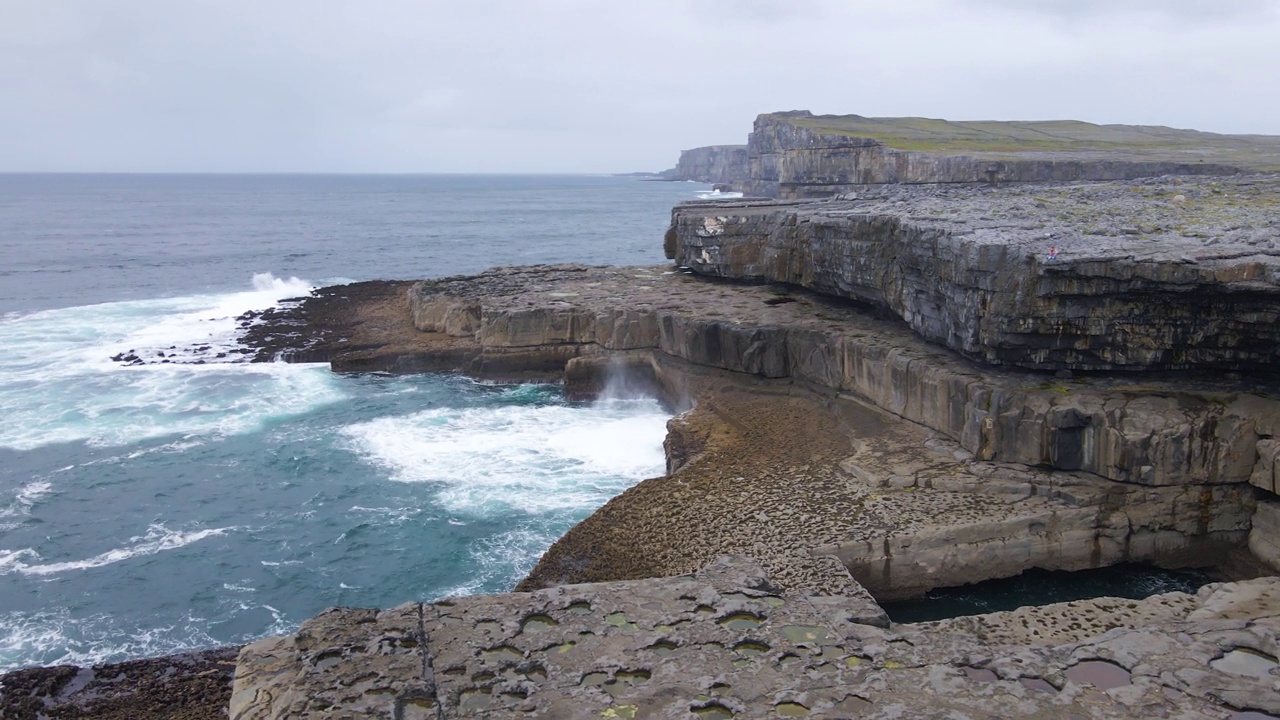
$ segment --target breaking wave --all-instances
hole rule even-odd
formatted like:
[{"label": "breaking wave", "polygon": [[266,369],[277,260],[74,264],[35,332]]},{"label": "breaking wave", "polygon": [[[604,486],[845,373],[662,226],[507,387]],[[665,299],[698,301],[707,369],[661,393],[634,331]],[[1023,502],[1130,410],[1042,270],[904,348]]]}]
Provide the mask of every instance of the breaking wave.
[{"label": "breaking wave", "polygon": [[[296,278],[283,279],[261,272],[252,278],[253,291],[112,303],[43,311],[0,320],[0,345],[7,349],[0,359],[0,405],[8,410],[7,422],[0,426],[0,448],[27,450],[58,443],[83,442],[97,446],[120,446],[165,435],[225,435],[253,431],[269,418],[296,415],[342,397],[325,367],[241,362],[237,318],[249,310],[265,309],[282,299],[308,293],[311,285]],[[112,359],[123,354],[160,360],[154,364],[129,365]]]},{"label": "breaking wave", "polygon": [[26,575],[49,575],[71,571],[101,567],[138,557],[152,555],[186,546],[209,537],[222,535],[235,528],[229,527],[186,532],[172,531],[159,524],[149,526],[145,535],[130,538],[130,546],[116,548],[84,560],[58,562],[43,564],[29,564],[23,561],[23,557],[38,561],[39,557],[34,550],[26,549],[15,551],[0,550],[0,575],[16,572]]},{"label": "breaking wave", "polygon": [[343,428],[355,451],[371,463],[386,469],[394,481],[438,484],[437,498],[442,506],[455,513],[483,516],[513,511],[535,513],[569,509],[593,509],[617,493],[643,479],[663,474],[665,463],[662,447],[668,416],[654,399],[602,402],[587,408],[552,405],[428,410],[406,416],[383,418]]}]

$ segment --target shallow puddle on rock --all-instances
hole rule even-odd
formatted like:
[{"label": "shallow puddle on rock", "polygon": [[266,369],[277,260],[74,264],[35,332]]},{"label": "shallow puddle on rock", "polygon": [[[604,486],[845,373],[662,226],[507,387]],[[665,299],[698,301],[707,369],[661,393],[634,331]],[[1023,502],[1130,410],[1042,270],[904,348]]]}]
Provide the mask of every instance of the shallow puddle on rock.
[{"label": "shallow puddle on rock", "polygon": [[839,646],[824,646],[812,652],[812,656],[815,661],[835,662],[841,659],[845,652],[843,648]]},{"label": "shallow puddle on rock", "polygon": [[1030,677],[1023,677],[1018,680],[1023,686],[1029,689],[1043,692],[1052,693],[1057,692],[1057,688],[1042,678]]},{"label": "shallow puddle on rock", "polygon": [[1065,675],[1074,682],[1091,684],[1102,691],[1125,686],[1131,684],[1131,673],[1123,668],[1111,662],[1100,660],[1087,660],[1081,662],[1065,671]]},{"label": "shallow puddle on rock", "polygon": [[754,629],[763,623],[763,618],[754,615],[749,613],[735,613],[719,620],[718,623],[723,626],[733,630],[750,630]]},{"label": "shallow puddle on rock", "polygon": [[844,713],[856,714],[870,707],[872,703],[858,696],[850,695],[835,706],[834,710]]},{"label": "shallow puddle on rock", "polygon": [[672,642],[664,640],[660,640],[645,648],[660,656],[667,656],[673,653],[678,646]]},{"label": "shallow puddle on rock", "polygon": [[460,703],[461,708],[467,710],[476,710],[487,706],[491,698],[491,696],[487,690],[475,690],[473,691],[465,691],[461,694]]},{"label": "shallow puddle on rock", "polygon": [[700,718],[704,720],[726,720],[734,717],[733,712],[725,707],[717,704],[713,704],[708,706],[702,707],[692,708],[692,712]]},{"label": "shallow puddle on rock", "polygon": [[500,662],[505,661],[513,661],[523,659],[523,653],[515,648],[505,645],[483,650],[485,658]]},{"label": "shallow puddle on rock", "polygon": [[826,629],[818,626],[787,625],[780,628],[779,632],[785,637],[795,643],[812,643],[821,645],[829,642],[828,634]]},{"label": "shallow puddle on rock", "polygon": [[340,651],[327,651],[319,654],[314,662],[315,669],[322,671],[342,663],[343,656]]},{"label": "shallow puddle on rock", "polygon": [[615,612],[606,616],[605,620],[607,624],[626,630],[633,630],[637,629],[636,624],[629,621],[625,613],[621,612]]},{"label": "shallow puddle on rock", "polygon": [[967,667],[963,669],[966,676],[971,680],[987,683],[996,681],[999,677],[994,672],[988,669]]},{"label": "shallow puddle on rock", "polygon": [[733,646],[734,651],[745,656],[752,656],[761,654],[768,651],[771,648],[766,644],[753,641],[743,641]]},{"label": "shallow puddle on rock", "polygon": [[633,685],[638,685],[648,681],[651,677],[651,671],[643,669],[627,671],[618,671],[615,676],[618,681]]},{"label": "shallow puddle on rock", "polygon": [[522,632],[535,632],[557,626],[559,623],[549,616],[542,614],[537,614],[527,617],[522,624]]},{"label": "shallow puddle on rock", "polygon": [[1222,657],[1210,662],[1211,667],[1221,671],[1264,679],[1272,678],[1270,671],[1280,665],[1275,658],[1250,648],[1241,647],[1230,651]]},{"label": "shallow puddle on rock", "polygon": [[609,679],[608,674],[603,672],[594,672],[583,675],[578,685],[586,687],[604,685]]},{"label": "shallow puddle on rock", "polygon": [[779,716],[788,717],[796,717],[808,715],[810,711],[807,707],[798,703],[788,702],[784,702],[776,705],[775,710]]}]

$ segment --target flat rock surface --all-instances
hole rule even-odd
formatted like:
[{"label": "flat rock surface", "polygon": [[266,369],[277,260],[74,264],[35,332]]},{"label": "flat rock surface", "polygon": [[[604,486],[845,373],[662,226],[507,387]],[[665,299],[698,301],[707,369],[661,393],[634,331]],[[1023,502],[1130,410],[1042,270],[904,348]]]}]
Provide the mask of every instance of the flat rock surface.
[{"label": "flat rock surface", "polygon": [[[239,657],[231,716],[237,720],[295,717],[463,718],[468,717],[625,718],[774,718],[778,717],[885,718],[1246,718],[1242,710],[1280,712],[1280,676],[1277,672],[1275,607],[1240,621],[1212,611],[1237,595],[1275,586],[1275,579],[1209,586],[1196,595],[1177,598],[1175,611],[1145,616],[1138,627],[1123,625],[1086,638],[1051,637],[1036,643],[1011,642],[993,631],[988,637],[957,624],[885,627],[861,598],[798,596],[780,591],[749,557],[721,557],[694,575],[627,582],[566,586],[530,593],[467,597],[382,611],[335,609],[307,622],[296,636],[267,639],[246,647]],[[1078,606],[1043,608],[1045,618],[1087,614]],[[1184,620],[1190,610],[1205,615],[1197,623]]]},{"label": "flat rock surface", "polygon": [[413,283],[400,281],[367,281],[315,289],[310,295],[259,313],[251,313],[241,317],[241,343],[254,351],[250,359],[259,362],[270,361],[277,357],[286,357],[297,362],[314,362],[327,361],[337,354],[382,349],[394,350],[408,338],[416,339],[417,334],[405,312],[408,290]]},{"label": "flat rock surface", "polygon": [[887,185],[870,187],[827,201],[720,201],[684,204],[678,207],[732,208],[737,207],[797,207],[803,223],[808,216],[861,214],[893,216],[919,226],[943,229],[976,242],[1018,247],[1043,256],[1056,244],[1062,263],[1112,259],[1140,259],[1209,264],[1233,263],[1253,256],[1256,263],[1280,258],[1280,175],[1264,174],[1221,178],[1165,177],[1116,182],[1014,184],[997,187],[978,185]]}]

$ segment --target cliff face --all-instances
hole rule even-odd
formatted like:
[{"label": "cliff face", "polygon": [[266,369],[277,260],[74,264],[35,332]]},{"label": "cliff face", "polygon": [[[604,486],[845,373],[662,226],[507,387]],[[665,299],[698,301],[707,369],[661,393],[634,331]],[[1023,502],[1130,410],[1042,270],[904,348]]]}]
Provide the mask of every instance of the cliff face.
[{"label": "cliff face", "polygon": [[[475,277],[425,281],[411,290],[409,304],[419,330],[475,340],[474,351],[456,367],[484,377],[488,367],[505,368],[507,352],[522,358],[536,352],[574,372],[585,361],[602,354],[652,350],[691,365],[766,379],[785,379],[862,398],[885,411],[943,433],[978,458],[1065,470],[1082,470],[1116,481],[1146,485],[1254,482],[1270,490],[1279,448],[1271,440],[1280,436],[1280,406],[1273,400],[1234,389],[1230,381],[1206,395],[1182,391],[1184,383],[1147,379],[1138,384],[1101,379],[1049,382],[1040,374],[994,369],[983,370],[921,340],[899,323],[799,291],[779,294],[776,288],[710,284],[690,276],[632,267],[627,274],[602,268],[557,266],[526,270],[495,270]],[[394,369],[400,361],[380,365],[335,360],[336,369]],[[453,346],[443,345],[438,354],[453,353]]]},{"label": "cliff face", "polygon": [[675,180],[693,180],[698,182],[740,184],[746,183],[748,179],[748,153],[746,145],[719,145],[701,147],[683,151],[671,176]]},{"label": "cliff face", "polygon": [[748,178],[737,187],[750,194],[786,198],[828,197],[867,184],[902,183],[995,183],[1097,180],[1121,180],[1164,175],[1227,175],[1246,170],[1280,169],[1280,138],[1257,136],[1229,136],[1161,128],[1101,126],[1077,122],[1005,122],[961,123],[919,118],[865,118],[858,116],[815,116],[807,112],[769,113],[757,117],[748,144]]},{"label": "cliff face", "polygon": [[1010,188],[995,192],[980,188],[895,187],[864,194],[859,199],[792,204],[769,201],[682,205],[675,209],[666,249],[669,258],[697,273],[741,280],[783,282],[888,309],[922,336],[981,362],[1045,370],[1177,370],[1197,368],[1271,371],[1280,366],[1280,232],[1272,211],[1280,205],[1280,176],[1256,176],[1252,179]]}]

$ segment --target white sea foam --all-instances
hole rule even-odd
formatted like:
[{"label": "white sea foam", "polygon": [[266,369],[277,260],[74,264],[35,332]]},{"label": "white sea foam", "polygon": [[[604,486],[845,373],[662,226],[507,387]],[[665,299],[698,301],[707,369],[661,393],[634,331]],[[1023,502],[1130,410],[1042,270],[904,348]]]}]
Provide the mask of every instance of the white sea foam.
[{"label": "white sea foam", "polygon": [[432,409],[402,417],[382,418],[344,428],[353,449],[368,461],[386,469],[391,479],[403,482],[439,483],[438,500],[447,510],[466,515],[485,516],[514,510],[535,513],[567,509],[591,509],[639,480],[661,474],[665,463],[662,446],[667,416],[653,400],[604,402],[590,407],[546,406],[515,406],[460,409]]},{"label": "white sea foam", "polygon": [[212,536],[222,535],[236,528],[228,527],[185,532],[169,530],[159,523],[149,526],[146,535],[129,538],[130,546],[116,548],[87,559],[43,564],[29,564],[22,561],[23,556],[37,561],[40,557],[31,549],[24,549],[4,555],[7,551],[0,550],[0,575],[15,571],[24,575],[44,576],[75,570],[81,570],[105,566],[138,557],[152,555],[165,551],[180,548]]},{"label": "white sea foam", "polygon": [[732,199],[742,198],[744,195],[740,192],[728,192],[717,190],[699,192],[695,194],[699,199],[709,200]]},{"label": "white sea foam", "polygon": [[[260,637],[290,633],[297,627],[279,611],[266,605],[250,606],[238,603],[237,608],[262,608],[272,619],[265,629],[226,638],[215,638],[207,632],[216,620],[189,613],[171,624],[145,628],[122,625],[115,616],[105,613],[76,617],[66,608],[58,607],[32,612],[16,611],[0,614],[0,673],[28,665],[73,665],[86,666],[129,658],[161,656],[250,641]],[[235,610],[227,608],[222,611],[235,616]]]},{"label": "white sea foam", "polygon": [[25,548],[17,550],[10,550],[0,549],[0,575],[4,575],[26,565],[22,562],[23,558],[39,558],[35,551],[29,548]]},{"label": "white sea foam", "polygon": [[489,591],[509,589],[516,580],[527,575],[547,548],[555,541],[557,533],[548,528],[529,527],[506,531],[479,541],[469,552],[467,581],[444,590],[438,597],[463,596]]},{"label": "white sea foam", "polygon": [[[7,422],[0,426],[0,447],[27,450],[55,443],[82,442],[102,446],[117,446],[177,433],[187,442],[200,443],[202,437],[253,432],[271,418],[299,414],[344,397],[333,377],[323,365],[227,364],[241,355],[230,353],[238,333],[236,318],[247,310],[266,308],[281,299],[306,293],[311,286],[295,278],[284,280],[265,273],[253,277],[254,291],[115,303],[43,311],[0,321],[0,345],[7,349],[0,357],[0,405],[7,409]],[[111,356],[130,351],[143,356],[200,346],[209,364],[152,364],[129,367],[111,360]]]},{"label": "white sea foam", "polygon": [[[24,520],[31,515],[32,508],[42,499],[51,493],[53,486],[52,482],[45,480],[34,480],[17,488],[14,493],[13,500],[5,506],[0,508],[0,531],[10,530],[23,524]],[[0,569],[3,565],[3,558],[0,556]]]},{"label": "white sea foam", "polygon": [[30,482],[19,488],[14,499],[17,504],[28,509],[45,496],[49,494],[53,486],[51,482],[41,480]]}]

